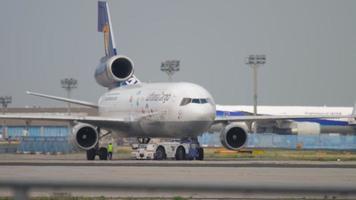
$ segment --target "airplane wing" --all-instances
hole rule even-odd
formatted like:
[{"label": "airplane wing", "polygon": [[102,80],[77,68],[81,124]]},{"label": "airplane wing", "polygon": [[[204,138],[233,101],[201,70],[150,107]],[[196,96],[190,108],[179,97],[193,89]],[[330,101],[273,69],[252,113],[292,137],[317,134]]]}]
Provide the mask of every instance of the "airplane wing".
[{"label": "airplane wing", "polygon": [[60,97],[49,95],[38,93],[27,91],[26,94],[36,96],[45,98],[59,101],[71,103],[94,108],[98,108],[98,105],[95,104],[90,102],[83,101],[71,99]]},{"label": "airplane wing", "polygon": [[356,117],[355,115],[256,115],[258,116],[252,115],[245,115],[243,116],[227,116],[217,117],[214,122],[216,123],[227,122],[236,122],[261,121],[282,120],[291,120],[312,119],[355,119]]},{"label": "airplane wing", "polygon": [[20,114],[22,115],[14,114],[2,114],[1,116],[0,114],[0,119],[15,120],[29,120],[50,121],[56,121],[71,122],[69,121],[78,122],[89,123],[93,125],[114,124],[127,124],[131,122],[132,120],[128,118],[127,119],[123,118],[117,118],[94,116],[79,116],[71,115],[41,114]]},{"label": "airplane wing", "polygon": [[95,126],[106,127],[113,127],[111,126],[120,127],[125,127],[129,126],[132,122],[136,122],[140,120],[141,119],[148,117],[152,117],[160,114],[160,112],[149,112],[151,113],[142,114],[135,117],[127,117],[123,118],[113,117],[91,116],[68,115],[60,114],[4,114],[0,114],[0,121],[1,119],[12,120],[25,120],[52,121],[72,122],[76,122],[87,123]]}]

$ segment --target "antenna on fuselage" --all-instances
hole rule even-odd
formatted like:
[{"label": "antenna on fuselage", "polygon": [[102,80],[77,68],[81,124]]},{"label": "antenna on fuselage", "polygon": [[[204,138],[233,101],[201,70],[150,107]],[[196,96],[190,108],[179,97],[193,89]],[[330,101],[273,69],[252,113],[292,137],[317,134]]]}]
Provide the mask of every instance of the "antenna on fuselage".
[{"label": "antenna on fuselage", "polygon": [[171,81],[172,83],[172,77],[174,74],[174,73],[179,71],[180,69],[179,64],[180,66],[180,60],[166,60],[166,61],[161,63],[161,71],[166,73],[168,75],[170,83]]}]

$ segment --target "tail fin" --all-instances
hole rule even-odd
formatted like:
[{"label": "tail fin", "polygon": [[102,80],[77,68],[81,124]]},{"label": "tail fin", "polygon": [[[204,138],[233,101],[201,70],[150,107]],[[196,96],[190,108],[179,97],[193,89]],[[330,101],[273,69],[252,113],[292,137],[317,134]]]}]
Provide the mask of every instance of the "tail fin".
[{"label": "tail fin", "polygon": [[[110,15],[109,9],[108,2],[104,1],[98,1],[98,32],[100,32],[104,33],[104,40],[105,56],[107,57],[111,57],[117,55],[117,53],[113,32]],[[133,75],[130,78],[125,81],[119,82],[118,81],[117,86],[130,85],[138,84],[141,82],[135,77],[137,76]]]},{"label": "tail fin", "polygon": [[104,43],[105,53],[107,57],[111,57],[117,54],[112,27],[111,22],[109,9],[108,2],[104,1],[98,1],[98,32],[103,32],[104,34]]}]

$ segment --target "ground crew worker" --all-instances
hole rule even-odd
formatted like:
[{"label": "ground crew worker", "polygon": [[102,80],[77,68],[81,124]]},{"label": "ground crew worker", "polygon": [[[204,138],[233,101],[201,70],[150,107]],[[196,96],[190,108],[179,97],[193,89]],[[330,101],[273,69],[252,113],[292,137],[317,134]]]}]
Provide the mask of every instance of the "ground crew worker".
[{"label": "ground crew worker", "polygon": [[112,160],[113,147],[112,143],[109,143],[108,146],[107,150],[108,148],[108,159],[111,160]]}]

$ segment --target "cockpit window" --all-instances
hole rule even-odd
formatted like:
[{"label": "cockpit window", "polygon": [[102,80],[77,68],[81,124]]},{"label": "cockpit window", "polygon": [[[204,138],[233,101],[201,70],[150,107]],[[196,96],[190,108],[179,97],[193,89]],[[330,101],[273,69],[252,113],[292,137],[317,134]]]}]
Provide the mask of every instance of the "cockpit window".
[{"label": "cockpit window", "polygon": [[208,103],[207,99],[200,99],[200,103],[203,104],[204,104]]},{"label": "cockpit window", "polygon": [[200,103],[200,99],[192,99],[192,103],[200,104],[198,103]]},{"label": "cockpit window", "polygon": [[182,106],[186,105],[190,103],[198,104],[202,104],[211,103],[211,100],[207,98],[200,98],[202,99],[196,98],[183,98],[180,104],[180,106]]},{"label": "cockpit window", "polygon": [[190,98],[183,98],[180,104],[180,106],[183,106],[188,104],[191,103],[192,99]]}]

